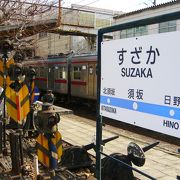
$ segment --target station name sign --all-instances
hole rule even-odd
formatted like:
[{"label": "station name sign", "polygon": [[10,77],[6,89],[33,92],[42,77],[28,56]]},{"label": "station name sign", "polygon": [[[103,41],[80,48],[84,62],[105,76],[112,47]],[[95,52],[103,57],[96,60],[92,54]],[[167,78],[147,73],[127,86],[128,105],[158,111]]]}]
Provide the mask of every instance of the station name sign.
[{"label": "station name sign", "polygon": [[102,42],[101,47],[101,85],[100,108],[100,115],[131,124],[180,138],[180,62],[180,52],[178,44],[180,40],[180,31],[167,33],[150,35]]}]

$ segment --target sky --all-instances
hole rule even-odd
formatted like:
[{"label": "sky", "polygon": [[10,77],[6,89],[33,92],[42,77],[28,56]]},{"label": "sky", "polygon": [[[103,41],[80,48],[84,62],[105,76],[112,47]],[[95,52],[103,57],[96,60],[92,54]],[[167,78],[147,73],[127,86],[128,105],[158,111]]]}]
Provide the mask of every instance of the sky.
[{"label": "sky", "polygon": [[[142,8],[151,7],[149,6],[153,5],[154,0],[63,0],[62,2],[62,6],[65,7],[69,7],[70,9],[71,4],[78,4],[83,6],[85,5],[89,6],[102,8],[107,9],[115,10],[119,11],[128,12],[135,10],[137,10]],[[168,2],[172,0],[156,0],[156,4],[157,4]]]}]

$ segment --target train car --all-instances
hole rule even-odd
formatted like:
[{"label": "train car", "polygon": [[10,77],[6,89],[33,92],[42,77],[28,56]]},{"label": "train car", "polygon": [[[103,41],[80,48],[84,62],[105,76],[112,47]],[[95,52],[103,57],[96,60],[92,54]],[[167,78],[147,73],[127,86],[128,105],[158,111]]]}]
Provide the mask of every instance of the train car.
[{"label": "train car", "polygon": [[29,61],[23,62],[23,66],[27,68],[29,67],[33,67],[36,71],[36,78],[35,83],[41,91],[45,91],[47,88],[47,81],[48,77],[47,79],[48,65],[48,61],[46,60],[33,60]]},{"label": "train car", "polygon": [[45,60],[40,60],[28,61],[23,64],[27,67],[32,66],[35,68],[37,74],[36,79],[36,84],[41,91],[46,91],[46,89],[51,89],[56,94],[58,94],[58,97],[64,98],[65,97],[70,100],[76,98],[87,99],[92,100],[96,100],[97,96],[97,77],[96,73],[97,59],[97,55],[93,54],[77,55],[59,56],[55,56],[49,57]]}]

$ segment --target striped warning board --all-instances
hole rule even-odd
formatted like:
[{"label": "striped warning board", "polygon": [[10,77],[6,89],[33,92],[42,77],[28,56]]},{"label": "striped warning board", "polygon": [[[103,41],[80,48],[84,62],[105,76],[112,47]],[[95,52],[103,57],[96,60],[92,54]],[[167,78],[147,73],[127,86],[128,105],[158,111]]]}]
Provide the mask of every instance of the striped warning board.
[{"label": "striped warning board", "polygon": [[31,85],[30,96],[31,100],[30,101],[31,105],[34,101],[34,94],[35,82],[33,81]]},{"label": "striped warning board", "polygon": [[37,139],[37,145],[36,143],[38,158],[39,162],[43,164],[45,167],[50,168],[56,168],[57,166],[58,161],[61,159],[62,153],[62,137],[60,133],[60,132],[57,131],[54,136],[53,138],[48,138],[46,137],[42,134],[39,135]]},{"label": "striped warning board", "polygon": [[39,98],[40,93],[38,88],[35,86],[35,82],[33,81],[31,85],[31,87],[29,87],[30,97],[30,102],[31,104],[37,101]]},{"label": "striped warning board", "polygon": [[33,102],[39,101],[38,100],[40,95],[40,91],[39,91],[38,87],[35,86],[34,91],[34,97]]},{"label": "striped warning board", "polygon": [[[3,87],[4,79],[4,64],[2,59],[0,59],[0,87]],[[14,64],[14,59],[12,58],[8,60],[6,64],[6,69],[7,69],[12,65]],[[9,85],[13,82],[11,81],[9,76],[7,76],[6,79],[6,85],[10,86]]]},{"label": "striped warning board", "polygon": [[29,92],[27,87],[24,83],[24,85],[22,85],[21,89],[17,92],[13,89],[11,87],[7,87],[6,90],[6,100],[7,112],[10,117],[19,124],[22,124],[23,121],[26,117],[30,110],[29,99]]}]

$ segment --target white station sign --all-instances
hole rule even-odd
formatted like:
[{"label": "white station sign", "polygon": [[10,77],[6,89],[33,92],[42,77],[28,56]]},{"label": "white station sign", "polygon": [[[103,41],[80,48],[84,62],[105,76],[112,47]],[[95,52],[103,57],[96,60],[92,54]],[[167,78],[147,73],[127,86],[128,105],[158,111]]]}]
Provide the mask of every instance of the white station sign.
[{"label": "white station sign", "polygon": [[132,38],[108,41],[102,42],[101,47],[101,86],[100,109],[100,115],[135,125],[180,138],[180,49],[178,44],[180,41],[180,32],[172,32],[168,33],[158,34]]}]

